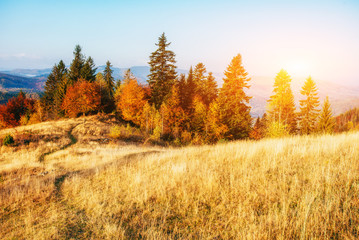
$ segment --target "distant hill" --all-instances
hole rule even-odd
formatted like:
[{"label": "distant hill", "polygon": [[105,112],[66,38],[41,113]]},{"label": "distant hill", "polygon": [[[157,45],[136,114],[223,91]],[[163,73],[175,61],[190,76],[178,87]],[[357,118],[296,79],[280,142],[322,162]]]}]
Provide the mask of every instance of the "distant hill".
[{"label": "distant hill", "polygon": [[[335,115],[339,114],[355,107],[359,107],[359,89],[338,84],[314,79],[318,88],[321,102],[328,95]],[[37,91],[42,91],[48,75],[52,70],[48,68],[46,69],[17,69],[0,73],[0,90],[1,92],[1,87],[7,89],[31,89]],[[263,76],[253,76],[250,82],[251,87],[246,91],[252,98],[250,101],[252,108],[251,112],[253,116],[260,116],[266,111],[267,101],[272,93],[274,80],[275,76],[271,77]],[[131,71],[141,84],[146,84],[147,78],[150,72],[150,66],[134,66],[130,67]],[[300,94],[300,90],[304,83],[305,78],[293,78],[292,83],[292,90],[294,94],[296,104],[298,104],[301,96]],[[124,68],[112,67],[113,75],[116,81],[123,79],[125,73],[128,68]],[[221,87],[223,83],[223,73],[213,73],[214,78],[215,77],[219,87]],[[97,67],[97,72],[103,72],[105,68],[105,64]],[[179,73],[187,74],[189,70],[177,69],[178,74]]]},{"label": "distant hill", "polygon": [[41,80],[38,78],[32,78],[19,76],[11,75],[3,73],[0,73],[0,87],[9,91],[10,90],[24,89],[25,90],[41,90],[42,86]]}]

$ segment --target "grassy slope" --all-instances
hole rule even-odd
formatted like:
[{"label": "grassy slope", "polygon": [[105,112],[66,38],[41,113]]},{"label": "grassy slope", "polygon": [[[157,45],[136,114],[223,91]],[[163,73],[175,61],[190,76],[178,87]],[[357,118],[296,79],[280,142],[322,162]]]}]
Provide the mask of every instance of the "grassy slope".
[{"label": "grassy slope", "polygon": [[[0,238],[60,239],[67,238],[80,238],[111,239],[144,237],[152,239],[185,238],[245,238],[249,239],[330,238],[357,238],[359,231],[359,132],[330,136],[316,136],[267,139],[258,142],[242,141],[213,146],[191,147],[175,149],[136,145],[123,142],[107,143],[106,137],[111,121],[100,121],[96,117],[88,118],[46,123],[17,129],[18,134],[25,131],[36,141],[24,146],[18,146],[14,148],[2,147],[0,151]],[[69,138],[70,134],[76,138],[75,143]],[[42,161],[38,161],[47,152]],[[0,135],[7,133],[3,130]]]}]

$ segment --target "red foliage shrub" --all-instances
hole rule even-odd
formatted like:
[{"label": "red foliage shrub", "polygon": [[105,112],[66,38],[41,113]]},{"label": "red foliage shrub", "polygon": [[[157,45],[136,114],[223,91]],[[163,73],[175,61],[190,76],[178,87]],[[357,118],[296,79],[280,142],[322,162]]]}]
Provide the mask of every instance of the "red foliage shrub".
[{"label": "red foliage shrub", "polygon": [[30,116],[35,110],[35,100],[26,98],[24,93],[20,92],[17,97],[12,98],[8,101],[6,105],[0,105],[0,125],[4,127],[12,127],[20,125],[20,121],[21,117],[26,115]]}]

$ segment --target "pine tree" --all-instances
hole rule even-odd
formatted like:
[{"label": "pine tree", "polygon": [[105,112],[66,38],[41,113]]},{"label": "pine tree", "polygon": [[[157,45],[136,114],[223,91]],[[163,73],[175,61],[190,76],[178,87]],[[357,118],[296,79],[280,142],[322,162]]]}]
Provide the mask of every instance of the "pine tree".
[{"label": "pine tree", "polygon": [[313,81],[311,77],[308,77],[302,88],[301,93],[301,94],[305,96],[306,98],[302,100],[300,100],[300,105],[299,122],[300,130],[302,134],[308,134],[312,132],[315,128],[315,126],[318,115],[319,110],[317,108],[319,105],[318,94],[315,82]]},{"label": "pine tree", "polygon": [[123,83],[125,83],[131,80],[135,80],[137,81],[136,77],[134,76],[130,69],[127,69],[125,72],[123,79]]},{"label": "pine tree", "polygon": [[195,85],[193,77],[193,70],[191,65],[186,81],[186,88],[185,93],[184,104],[183,109],[188,113],[189,113],[193,110],[191,110],[193,103],[193,102],[195,95]]},{"label": "pine tree", "polygon": [[113,71],[111,68],[112,66],[110,62],[108,61],[107,60],[103,76],[104,76],[105,84],[106,84],[106,88],[111,99],[114,95],[114,79],[112,75]]},{"label": "pine tree", "polygon": [[155,105],[158,110],[167,96],[171,91],[172,87],[177,76],[175,69],[176,69],[175,62],[175,54],[171,51],[167,49],[170,43],[166,43],[168,42],[164,33],[159,37],[159,42],[155,45],[159,47],[156,51],[151,54],[149,63],[150,67],[150,73],[148,76],[148,82],[151,89],[151,100]]},{"label": "pine tree", "polygon": [[90,82],[94,82],[96,78],[96,70],[94,62],[92,58],[90,56],[86,61],[82,69],[81,70],[81,77],[85,80]]},{"label": "pine tree", "polygon": [[74,54],[74,58],[70,66],[69,73],[69,84],[72,85],[80,78],[82,77],[82,75],[81,73],[85,63],[84,57],[81,51],[82,51],[80,45],[76,45],[73,54]]},{"label": "pine tree", "polygon": [[67,71],[66,67],[63,61],[61,59],[58,64],[53,67],[52,71],[48,77],[44,87],[45,91],[41,101],[42,101],[43,106],[47,113],[48,113],[53,116],[58,114],[61,110],[61,106],[62,102],[58,102],[60,101],[58,89],[66,79]]},{"label": "pine tree", "polygon": [[224,136],[228,139],[238,139],[247,137],[251,129],[251,124],[252,120],[250,114],[250,110],[249,101],[251,97],[247,96],[244,89],[251,87],[247,84],[250,80],[247,73],[242,65],[242,58],[240,54],[234,57],[224,73],[225,75],[224,82],[219,94],[218,99],[220,119],[223,124],[227,126],[228,130]]},{"label": "pine tree", "polygon": [[332,116],[332,112],[328,97],[326,97],[323,104],[321,113],[320,113],[318,125],[318,131],[322,133],[332,133],[334,129],[335,124],[334,120]]},{"label": "pine tree", "polygon": [[207,70],[206,69],[204,64],[202,63],[198,63],[195,67],[195,68],[193,72],[193,79],[195,86],[195,94],[199,96],[203,99],[204,95],[204,86],[206,78],[205,74]]},{"label": "pine tree", "polygon": [[55,107],[58,118],[64,115],[64,112],[61,106],[66,95],[67,90],[69,85],[69,81],[67,75],[64,75],[64,76],[61,82],[59,82],[57,88],[55,97],[54,102]]},{"label": "pine tree", "polygon": [[204,82],[203,89],[203,100],[206,106],[209,107],[210,103],[214,101],[217,98],[218,94],[218,87],[214,77],[211,72],[210,71]]},{"label": "pine tree", "polygon": [[268,101],[269,103],[269,109],[268,113],[269,115],[270,121],[275,122],[279,122],[287,126],[290,133],[296,133],[296,117],[295,110],[294,97],[290,85],[291,79],[287,72],[282,69],[277,75],[275,79],[274,86],[273,94]]},{"label": "pine tree", "polygon": [[185,109],[186,99],[187,101],[186,96],[186,79],[185,74],[180,74],[178,81],[178,90],[179,92],[180,104],[183,110]]}]

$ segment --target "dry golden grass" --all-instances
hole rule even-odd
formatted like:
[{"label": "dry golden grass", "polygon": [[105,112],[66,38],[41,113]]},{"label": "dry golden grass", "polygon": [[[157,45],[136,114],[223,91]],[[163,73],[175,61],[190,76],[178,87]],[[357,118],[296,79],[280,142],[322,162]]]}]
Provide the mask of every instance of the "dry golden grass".
[{"label": "dry golden grass", "polygon": [[[95,117],[51,123],[46,131],[42,130],[42,136],[52,131],[61,135],[59,143],[55,141],[23,147],[2,147],[0,161],[0,239],[22,238],[33,239],[124,239],[133,238],[162,239],[352,239],[359,238],[359,132],[336,135],[292,137],[280,139],[266,139],[258,142],[242,141],[210,146],[178,148],[174,149],[100,140],[106,139],[112,122],[100,121]],[[43,146],[49,145],[45,152],[50,152],[42,162],[38,162]],[[77,138],[75,142],[69,139],[70,134]]]}]

